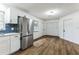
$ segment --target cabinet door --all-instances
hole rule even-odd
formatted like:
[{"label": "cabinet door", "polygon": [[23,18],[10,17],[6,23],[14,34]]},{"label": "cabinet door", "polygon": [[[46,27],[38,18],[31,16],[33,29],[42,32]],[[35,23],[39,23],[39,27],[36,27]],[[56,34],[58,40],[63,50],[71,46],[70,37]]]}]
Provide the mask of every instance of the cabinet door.
[{"label": "cabinet door", "polygon": [[20,35],[14,35],[10,37],[11,43],[11,53],[15,52],[20,49]]},{"label": "cabinet door", "polygon": [[5,23],[10,23],[17,24],[17,19],[18,13],[18,9],[14,8],[7,8],[5,12]]},{"label": "cabinet door", "polygon": [[5,11],[5,23],[10,23],[10,8],[7,8]]},{"label": "cabinet door", "polygon": [[0,54],[3,55],[1,54],[5,55],[6,54],[10,54],[10,42],[9,37],[0,37]]},{"label": "cabinet door", "polygon": [[10,22],[16,24],[17,24],[17,23],[18,11],[16,8],[11,8],[10,11]]}]

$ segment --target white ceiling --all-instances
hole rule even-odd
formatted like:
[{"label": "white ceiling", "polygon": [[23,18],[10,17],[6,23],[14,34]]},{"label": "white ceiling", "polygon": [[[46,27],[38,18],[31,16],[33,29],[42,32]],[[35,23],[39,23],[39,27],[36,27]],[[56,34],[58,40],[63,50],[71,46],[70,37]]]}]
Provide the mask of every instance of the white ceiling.
[{"label": "white ceiling", "polygon": [[[45,20],[51,20],[49,19],[54,20],[64,16],[77,11],[79,10],[79,4],[75,3],[7,3],[7,5],[13,6],[21,9],[29,13],[34,16],[38,17]],[[49,10],[53,10],[56,9],[60,12],[56,14],[51,16],[46,15],[45,12]]]}]

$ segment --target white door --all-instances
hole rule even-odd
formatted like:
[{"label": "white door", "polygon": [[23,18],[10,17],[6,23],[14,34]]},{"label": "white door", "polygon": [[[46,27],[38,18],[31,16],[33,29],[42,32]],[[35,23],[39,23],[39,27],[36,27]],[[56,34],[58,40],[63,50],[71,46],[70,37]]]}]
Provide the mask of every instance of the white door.
[{"label": "white door", "polygon": [[45,25],[47,26],[46,29],[47,35],[51,35],[58,36],[58,31],[59,33],[58,29],[59,31],[58,22],[49,22]]},{"label": "white door", "polygon": [[72,35],[74,42],[79,44],[79,20],[78,19],[74,19],[73,24],[74,29],[73,27],[74,32],[73,30],[73,37]]},{"label": "white door", "polygon": [[73,41],[73,37],[74,25],[72,20],[70,19],[66,19],[68,20],[64,20],[63,23],[64,27],[63,25],[63,33],[64,39],[71,41]]}]

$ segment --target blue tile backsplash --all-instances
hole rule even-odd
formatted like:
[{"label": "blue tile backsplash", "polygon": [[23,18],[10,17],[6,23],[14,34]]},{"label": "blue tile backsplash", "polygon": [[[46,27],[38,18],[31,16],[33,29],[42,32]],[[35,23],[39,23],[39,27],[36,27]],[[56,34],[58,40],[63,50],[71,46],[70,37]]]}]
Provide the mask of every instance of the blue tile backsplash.
[{"label": "blue tile backsplash", "polygon": [[0,32],[1,33],[9,33],[14,32],[18,32],[18,25],[16,24],[6,24],[5,26],[5,30],[1,31]]}]

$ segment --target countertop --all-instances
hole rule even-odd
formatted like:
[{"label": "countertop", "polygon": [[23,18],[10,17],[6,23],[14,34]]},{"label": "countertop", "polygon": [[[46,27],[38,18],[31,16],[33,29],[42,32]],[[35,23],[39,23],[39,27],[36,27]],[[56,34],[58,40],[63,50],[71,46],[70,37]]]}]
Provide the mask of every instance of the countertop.
[{"label": "countertop", "polygon": [[3,36],[7,36],[19,34],[20,33],[2,33],[1,32],[0,37]]}]

